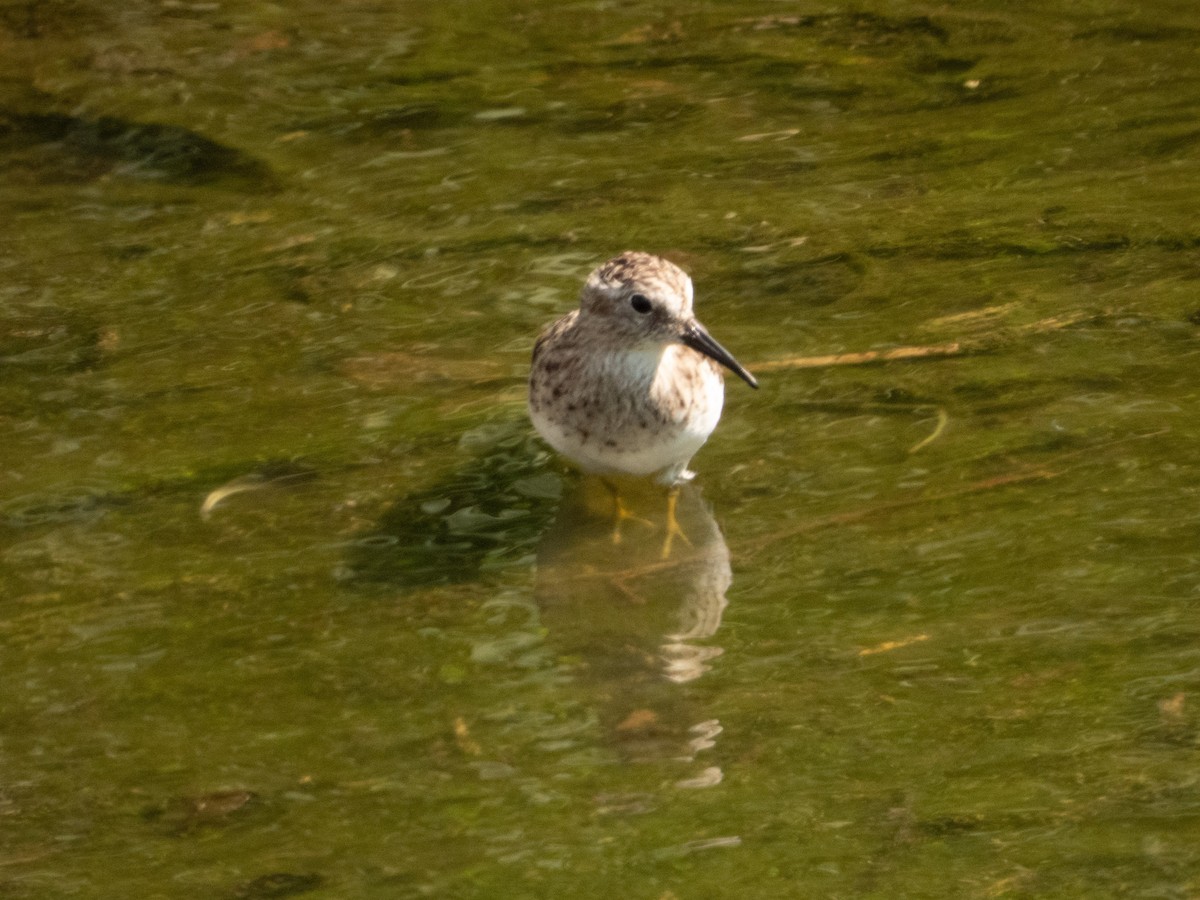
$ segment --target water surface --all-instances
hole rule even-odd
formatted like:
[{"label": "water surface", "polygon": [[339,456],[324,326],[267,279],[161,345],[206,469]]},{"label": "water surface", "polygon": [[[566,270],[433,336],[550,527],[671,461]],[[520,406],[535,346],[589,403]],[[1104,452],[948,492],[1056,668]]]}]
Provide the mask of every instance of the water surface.
[{"label": "water surface", "polygon": [[[1200,888],[1197,686],[1200,681],[1196,237],[1200,16],[1186,3],[869,3],[808,9],[774,2],[659,4],[96,3],[47,1],[0,8],[0,684],[0,894],[13,897],[699,897],[1194,897]],[[589,268],[628,247],[665,254],[692,272],[702,319],[763,382],[758,393],[731,382],[723,424],[694,461],[699,483],[681,499],[691,543],[662,563],[654,497],[615,549],[599,496],[533,438],[522,408],[528,354],[539,327],[570,307]]]}]

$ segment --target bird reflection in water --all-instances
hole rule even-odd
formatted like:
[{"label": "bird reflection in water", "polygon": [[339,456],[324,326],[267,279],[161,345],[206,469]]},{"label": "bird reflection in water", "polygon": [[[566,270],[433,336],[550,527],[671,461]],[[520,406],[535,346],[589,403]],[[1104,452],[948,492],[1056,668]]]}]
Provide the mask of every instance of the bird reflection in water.
[{"label": "bird reflection in water", "polygon": [[[537,552],[536,597],[549,638],[561,658],[577,661],[581,679],[595,689],[605,735],[627,760],[697,760],[697,754],[712,747],[721,729],[719,722],[694,707],[694,699],[679,687],[700,678],[723,651],[710,640],[718,631],[732,578],[727,544],[699,489],[692,484],[681,487],[674,515],[685,539],[676,542],[669,557],[662,558],[662,536],[667,525],[661,489],[643,481],[620,484],[621,496],[630,514],[615,541],[611,521],[612,485],[587,476],[564,496],[556,521],[545,533]],[[722,773],[714,765],[676,783],[690,788],[719,782]]]}]

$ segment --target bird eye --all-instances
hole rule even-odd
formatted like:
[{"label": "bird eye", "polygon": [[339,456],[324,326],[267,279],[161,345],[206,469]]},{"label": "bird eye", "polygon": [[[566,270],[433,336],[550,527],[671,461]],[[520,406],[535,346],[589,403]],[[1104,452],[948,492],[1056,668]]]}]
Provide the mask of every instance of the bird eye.
[{"label": "bird eye", "polygon": [[652,308],[651,301],[645,296],[639,293],[631,296],[630,301],[632,308],[637,312],[641,314],[646,314],[650,312]]}]

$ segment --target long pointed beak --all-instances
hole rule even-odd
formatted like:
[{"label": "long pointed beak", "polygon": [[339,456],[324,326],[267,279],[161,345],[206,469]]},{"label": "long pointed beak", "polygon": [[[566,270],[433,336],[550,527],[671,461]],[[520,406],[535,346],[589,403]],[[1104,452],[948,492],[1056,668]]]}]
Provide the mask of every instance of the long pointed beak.
[{"label": "long pointed beak", "polygon": [[755,378],[735,359],[733,355],[714,339],[699,321],[693,320],[685,325],[680,339],[683,344],[709,357],[729,369],[743,379],[753,388],[758,389],[758,384]]}]

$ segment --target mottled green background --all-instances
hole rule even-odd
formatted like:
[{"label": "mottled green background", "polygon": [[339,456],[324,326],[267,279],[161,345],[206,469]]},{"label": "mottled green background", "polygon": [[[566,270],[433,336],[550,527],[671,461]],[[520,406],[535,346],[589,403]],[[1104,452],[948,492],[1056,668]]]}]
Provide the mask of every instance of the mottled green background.
[{"label": "mottled green background", "polygon": [[[0,897],[897,898],[1200,897],[1200,534],[1198,361],[1200,13],[1192,0],[809,4],[776,2],[128,2],[4,0],[0,15]],[[627,247],[666,254],[692,272],[703,321],[763,382],[757,393],[731,382],[724,422],[694,462],[702,491],[687,494],[696,560],[632,585],[626,567],[657,540],[649,535],[620,558],[577,512],[578,480],[531,437],[522,406],[528,353],[539,327],[570,307],[588,269]],[[801,366],[804,357],[954,344],[950,355],[871,365]],[[704,663],[669,678],[671,653]]]}]

